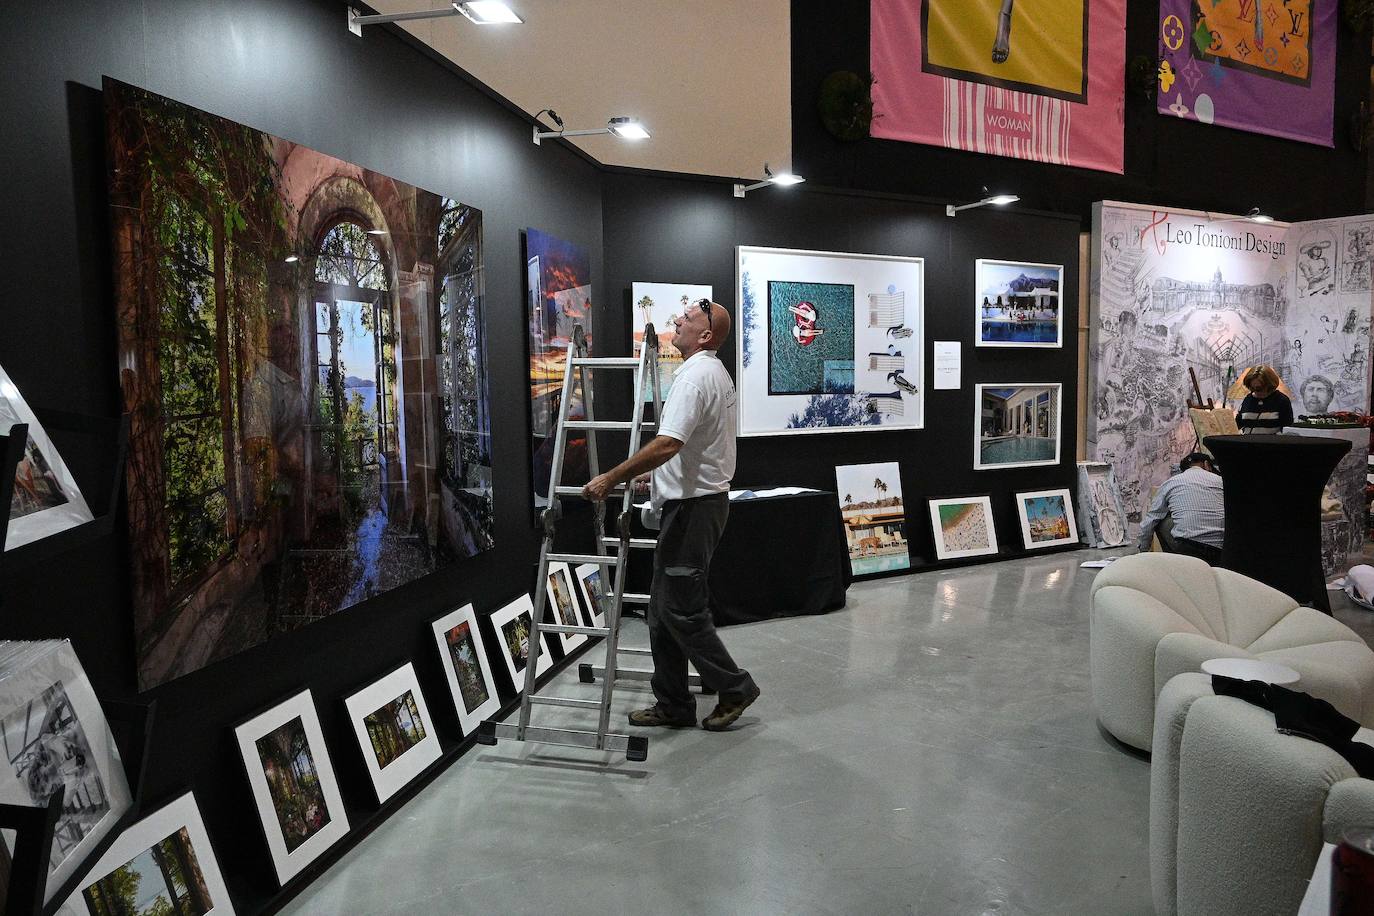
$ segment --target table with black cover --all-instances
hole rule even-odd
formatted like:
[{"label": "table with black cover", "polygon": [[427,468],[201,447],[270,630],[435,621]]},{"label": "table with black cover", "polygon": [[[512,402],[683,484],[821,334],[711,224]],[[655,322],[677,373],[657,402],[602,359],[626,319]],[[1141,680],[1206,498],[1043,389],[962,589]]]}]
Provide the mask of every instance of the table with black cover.
[{"label": "table with black cover", "polygon": [[[718,626],[783,617],[820,614],[846,606],[846,589],[852,579],[837,496],[834,492],[813,491],[799,494],[732,500],[728,520],[712,562],[708,580],[714,621]],[[631,568],[629,590],[648,591],[649,564],[641,560]]]},{"label": "table with black cover", "polygon": [[1260,434],[1209,436],[1203,442],[1219,462],[1224,486],[1225,530],[1221,565],[1276,588],[1301,603],[1331,613],[1321,562],[1320,502],[1325,482],[1352,444],[1344,439]]}]

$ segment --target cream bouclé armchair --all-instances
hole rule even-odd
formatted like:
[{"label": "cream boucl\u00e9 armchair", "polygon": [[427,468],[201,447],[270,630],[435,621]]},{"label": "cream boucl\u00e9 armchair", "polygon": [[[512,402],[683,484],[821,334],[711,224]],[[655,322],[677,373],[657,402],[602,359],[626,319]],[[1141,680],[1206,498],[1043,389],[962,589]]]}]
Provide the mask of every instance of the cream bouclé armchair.
[{"label": "cream boucl\u00e9 armchair", "polygon": [[1222,657],[1249,658],[1275,662],[1297,670],[1302,680],[1294,688],[1329,701],[1341,712],[1367,726],[1374,725],[1374,653],[1357,633],[1322,612],[1301,606],[1283,592],[1229,570],[1210,567],[1199,559],[1181,555],[1150,553],[1122,557],[1097,575],[1091,590],[1090,671],[1093,700],[1101,724],[1121,742],[1145,751],[1151,748],[1156,696],[1175,674],[1198,672],[1203,661]]}]

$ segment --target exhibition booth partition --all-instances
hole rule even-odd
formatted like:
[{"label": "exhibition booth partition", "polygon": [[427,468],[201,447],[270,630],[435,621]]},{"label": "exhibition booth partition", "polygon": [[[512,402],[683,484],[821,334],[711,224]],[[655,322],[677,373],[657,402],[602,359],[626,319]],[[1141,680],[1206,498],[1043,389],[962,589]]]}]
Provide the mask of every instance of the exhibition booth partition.
[{"label": "exhibition booth partition", "polygon": [[[4,441],[26,539],[0,562],[4,636],[39,644],[0,643],[0,716],[11,772],[0,773],[0,805],[44,805],[60,784],[64,800],[37,829],[53,837],[46,870],[13,847],[13,876],[37,880],[33,911],[114,912],[131,876],[160,880],[189,911],[277,909],[471,745],[477,724],[512,708],[527,665],[546,678],[583,648],[584,639],[530,639],[531,591],[542,587],[565,620],[595,622],[607,590],[592,568],[565,568],[533,583],[563,360],[574,325],[592,334],[594,355],[628,356],[647,322],[660,332],[699,296],[731,307],[736,332],[721,352],[740,393],[739,488],[802,487],[829,492],[854,575],[890,574],[1077,546],[1084,519],[1075,520],[1080,226],[1078,216],[983,208],[947,215],[943,202],[822,188],[734,197],[725,181],[602,169],[562,144],[530,145],[528,119],[390,33],[350,37],[327,2],[281,11],[252,56],[282,68],[269,74],[238,62],[214,18],[190,12],[153,18],[140,38],[113,17],[82,22],[94,53],[65,50],[28,59],[32,86],[66,86],[65,94],[12,87],[47,146],[22,167],[33,238],[70,254],[75,269],[35,278],[44,308],[13,316],[19,346],[0,345],[6,425],[27,422],[22,445]],[[1190,260],[1186,275],[1144,266],[1154,218],[1126,207],[1096,228],[1097,293],[1131,300],[1096,313],[1092,415],[1098,452],[1143,481],[1178,444],[1179,406],[1144,392],[1209,359],[1218,377],[1240,356],[1327,378],[1339,406],[1367,403],[1369,233],[1355,220],[1279,227],[1297,236],[1239,289]],[[95,447],[42,433],[46,407],[90,416],[105,436]],[[794,529],[782,509],[753,536],[784,570]],[[134,697],[144,718],[122,736],[110,706]],[[626,391],[597,392],[608,415],[625,415]],[[1330,328],[1318,319],[1334,298],[1351,317]]]}]

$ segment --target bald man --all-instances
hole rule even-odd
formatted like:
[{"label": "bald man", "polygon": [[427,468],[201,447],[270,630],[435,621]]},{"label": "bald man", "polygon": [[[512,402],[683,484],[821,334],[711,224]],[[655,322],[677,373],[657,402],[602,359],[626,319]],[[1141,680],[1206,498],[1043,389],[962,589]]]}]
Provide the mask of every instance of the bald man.
[{"label": "bald man", "polygon": [[636,726],[695,727],[696,702],[688,687],[688,660],[695,666],[705,685],[718,693],[718,705],[701,723],[706,730],[723,731],[761,694],[750,674],[736,665],[717,634],[711,616],[706,575],[729,513],[728,493],[735,468],[736,393],[731,378],[716,354],[731,330],[731,316],[721,305],[701,298],[676,318],[672,344],[683,354],[653,439],[620,465],[592,479],[583,490],[587,499],[604,500],[614,488],[652,470],[651,501],[662,512],[647,619],[655,671],[651,680],[656,705],[629,713],[629,722]]}]

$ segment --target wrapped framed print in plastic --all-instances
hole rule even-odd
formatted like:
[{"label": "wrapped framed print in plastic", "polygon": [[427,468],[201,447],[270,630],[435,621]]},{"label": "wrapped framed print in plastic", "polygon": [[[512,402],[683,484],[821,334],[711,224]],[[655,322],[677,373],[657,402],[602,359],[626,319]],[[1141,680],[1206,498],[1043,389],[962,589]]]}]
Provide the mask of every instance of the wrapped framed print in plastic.
[{"label": "wrapped framed print in plastic", "polygon": [[28,424],[28,440],[16,472],[3,549],[9,550],[91,521],[93,516],[74,479],[40,423],[2,367],[0,367],[0,435],[7,435],[11,426],[17,423]]},{"label": "wrapped framed print in plastic", "polygon": [[[64,798],[51,849],[45,899],[70,878],[131,807],[132,801],[124,767],[100,704],[71,644],[63,639],[32,642],[0,641],[0,740],[6,757],[0,769],[0,803],[43,807],[58,788],[65,788]],[[5,832],[5,841],[12,855],[14,837]]]},{"label": "wrapped framed print in plastic", "polygon": [[183,916],[233,916],[235,911],[193,793],[188,792],[123,831],[81,882],[80,887],[57,912],[57,916],[92,916],[176,914]]}]

